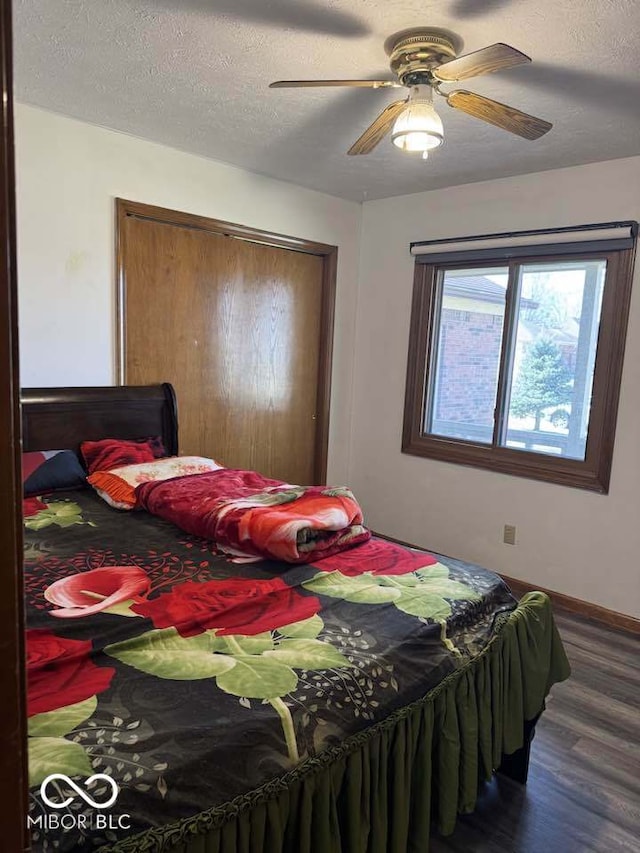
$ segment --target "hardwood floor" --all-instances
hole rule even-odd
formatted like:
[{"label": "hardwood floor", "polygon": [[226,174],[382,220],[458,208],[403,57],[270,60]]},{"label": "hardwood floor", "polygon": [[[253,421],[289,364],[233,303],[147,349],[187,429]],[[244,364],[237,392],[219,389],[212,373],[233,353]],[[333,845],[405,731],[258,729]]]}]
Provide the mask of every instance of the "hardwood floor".
[{"label": "hardwood floor", "polygon": [[535,732],[528,783],[525,787],[498,775],[484,787],[474,815],[460,817],[454,834],[446,838],[433,834],[429,853],[609,853],[639,853],[640,844],[640,639],[566,612],[556,611],[556,619],[572,668],[571,679],[554,687]]}]

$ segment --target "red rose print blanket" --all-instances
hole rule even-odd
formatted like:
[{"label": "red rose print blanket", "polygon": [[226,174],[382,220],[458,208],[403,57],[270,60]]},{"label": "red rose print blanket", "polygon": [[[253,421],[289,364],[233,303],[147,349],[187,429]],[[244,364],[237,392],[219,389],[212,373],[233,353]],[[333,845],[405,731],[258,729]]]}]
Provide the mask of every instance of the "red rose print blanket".
[{"label": "red rose print blanket", "polygon": [[363,525],[362,512],[351,491],[344,487],[298,486],[265,477],[255,472],[235,469],[220,469],[207,473],[142,484],[136,491],[139,505],[151,513],[175,524],[188,533],[214,541],[220,550],[235,556],[284,560],[290,563],[308,562],[337,553],[369,539],[371,534]]},{"label": "red rose print blanket", "polygon": [[[25,589],[27,612],[29,771],[29,822],[33,853],[136,853],[185,849],[201,833],[216,827],[229,839],[225,825],[249,799],[292,784],[292,804],[301,790],[288,773],[314,773],[348,744],[414,702],[482,652],[494,636],[495,625],[517,605],[500,578],[481,568],[372,537],[362,544],[319,560],[324,551],[295,564],[272,561],[239,564],[207,540],[188,534],[150,514],[116,511],[87,489],[42,497],[25,503]],[[527,642],[547,656],[549,623],[536,615],[526,623]],[[470,761],[486,775],[495,767],[494,748],[489,740]],[[196,475],[172,483],[182,507],[188,507],[189,482],[212,477]],[[441,790],[454,814],[458,808],[458,791],[445,786]],[[460,720],[466,713],[474,692],[460,694]],[[493,701],[502,709],[502,681],[496,682]],[[308,516],[316,516],[316,493],[309,495]],[[446,704],[447,719],[458,720],[456,706]],[[277,483],[266,495],[278,496],[285,488]],[[147,499],[152,503],[165,492],[153,490]],[[206,491],[198,500],[216,506]],[[345,513],[351,498],[339,493]],[[118,800],[107,808],[114,784]],[[406,805],[424,810],[424,801]],[[270,800],[259,801],[264,815]],[[288,502],[266,507],[280,511]]]}]

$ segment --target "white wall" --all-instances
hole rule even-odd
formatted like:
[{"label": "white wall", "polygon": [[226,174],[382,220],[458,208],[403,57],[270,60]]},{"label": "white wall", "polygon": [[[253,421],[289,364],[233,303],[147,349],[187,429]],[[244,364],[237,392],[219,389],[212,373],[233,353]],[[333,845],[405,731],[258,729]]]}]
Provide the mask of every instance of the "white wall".
[{"label": "white wall", "polygon": [[[365,203],[363,217],[355,360],[350,481],[364,508],[368,523],[377,530],[618,611],[640,618],[640,259],[636,267],[610,490],[607,496],[405,455],[400,452],[413,268],[408,242],[414,240],[625,219],[640,219],[640,157],[480,183]],[[517,546],[501,544],[504,523],[517,525]],[[435,156],[424,168],[438,168]]]},{"label": "white wall", "polygon": [[15,121],[17,181],[19,308],[21,377],[23,386],[108,385],[115,381],[114,197],[121,197],[339,246],[333,377],[328,478],[339,483],[346,478],[359,236],[361,206],[189,154],[22,105],[17,105]]}]

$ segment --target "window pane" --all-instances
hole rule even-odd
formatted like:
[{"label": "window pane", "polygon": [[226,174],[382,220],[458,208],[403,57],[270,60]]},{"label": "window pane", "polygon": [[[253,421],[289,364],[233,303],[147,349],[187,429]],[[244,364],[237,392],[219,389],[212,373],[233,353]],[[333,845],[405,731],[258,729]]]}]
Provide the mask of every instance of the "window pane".
[{"label": "window pane", "polygon": [[584,460],[585,456],[596,350],[606,266],[606,260],[528,264],[520,268],[516,321],[510,355],[511,381],[507,396],[507,418],[502,443],[512,448]]},{"label": "window pane", "polygon": [[436,322],[435,346],[430,374],[425,422],[425,433],[492,444],[496,398],[508,275],[508,270],[503,267],[444,271],[442,276]]}]

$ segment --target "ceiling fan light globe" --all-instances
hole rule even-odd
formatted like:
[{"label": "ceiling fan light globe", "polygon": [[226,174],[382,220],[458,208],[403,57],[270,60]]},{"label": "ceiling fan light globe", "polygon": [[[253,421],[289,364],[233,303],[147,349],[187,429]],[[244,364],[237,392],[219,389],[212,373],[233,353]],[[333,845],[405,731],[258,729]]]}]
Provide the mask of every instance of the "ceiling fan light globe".
[{"label": "ceiling fan light globe", "polygon": [[408,153],[425,153],[438,147],[442,142],[442,140],[423,132],[408,132],[392,138],[393,143],[402,150]]},{"label": "ceiling fan light globe", "polygon": [[443,143],[443,136],[424,131],[403,131],[392,135],[392,141],[395,146],[404,151],[410,153],[420,153],[432,150],[438,147]]},{"label": "ceiling fan light globe", "polygon": [[434,149],[442,144],[444,137],[443,123],[431,103],[420,101],[412,101],[409,105],[400,115],[394,124],[391,135],[392,143],[402,150],[409,152],[422,152]]}]

